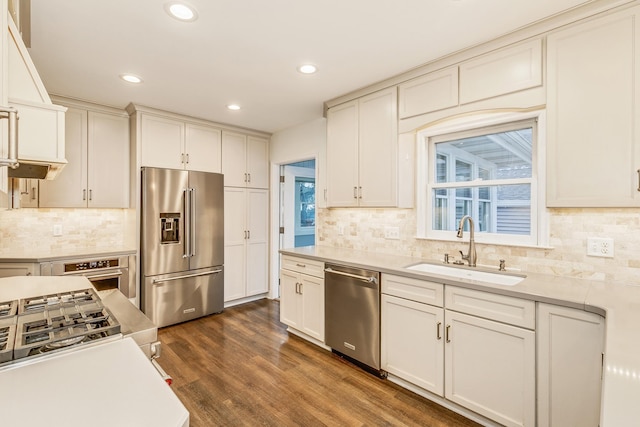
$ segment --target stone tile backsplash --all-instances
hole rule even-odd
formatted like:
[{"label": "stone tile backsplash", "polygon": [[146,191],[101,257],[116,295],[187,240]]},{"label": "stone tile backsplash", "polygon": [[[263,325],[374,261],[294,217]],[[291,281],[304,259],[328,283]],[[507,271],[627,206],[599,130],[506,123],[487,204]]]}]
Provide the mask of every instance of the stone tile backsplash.
[{"label": "stone tile backsplash", "polygon": [[[135,248],[135,210],[122,209],[26,209],[0,210],[0,256],[10,257],[14,254],[46,254],[69,253],[94,250],[101,251],[119,250],[125,248]],[[53,236],[53,225],[60,225],[62,229],[62,236]]]},{"label": "stone tile backsplash", "polygon": [[[621,209],[601,208],[595,209],[550,209],[550,248],[538,248],[477,244],[478,265],[498,266],[500,259],[505,259],[508,267],[534,272],[620,283],[640,285],[640,209]],[[348,248],[383,253],[390,253],[418,257],[431,260],[441,260],[445,252],[459,257],[459,250],[466,251],[468,234],[463,241],[449,242],[421,239],[416,239],[416,211],[412,209],[317,209],[317,245]],[[587,237],[608,237],[614,239],[614,258],[599,258],[586,255]],[[400,227],[400,240],[385,239],[383,229],[387,226]]]}]

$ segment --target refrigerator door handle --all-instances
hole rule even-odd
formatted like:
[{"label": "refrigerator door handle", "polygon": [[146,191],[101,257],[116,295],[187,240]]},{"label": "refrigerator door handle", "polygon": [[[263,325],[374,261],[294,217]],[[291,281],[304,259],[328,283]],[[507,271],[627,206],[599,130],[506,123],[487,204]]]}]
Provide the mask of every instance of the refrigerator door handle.
[{"label": "refrigerator door handle", "polygon": [[190,256],[192,257],[196,255],[196,241],[195,237],[197,232],[196,215],[196,188],[190,188],[190,213],[189,211],[190,217],[190,232],[191,236],[190,241],[191,245],[190,250]]},{"label": "refrigerator door handle", "polygon": [[183,190],[183,201],[184,223],[184,241],[183,258],[188,258],[190,255],[191,242],[190,217],[190,197],[189,188]]},{"label": "refrigerator door handle", "polygon": [[183,275],[175,277],[160,279],[153,279],[152,283],[154,284],[172,281],[179,280],[187,278],[197,277],[217,274],[222,272],[222,270],[217,269],[219,270],[213,270],[211,271],[198,273]]}]

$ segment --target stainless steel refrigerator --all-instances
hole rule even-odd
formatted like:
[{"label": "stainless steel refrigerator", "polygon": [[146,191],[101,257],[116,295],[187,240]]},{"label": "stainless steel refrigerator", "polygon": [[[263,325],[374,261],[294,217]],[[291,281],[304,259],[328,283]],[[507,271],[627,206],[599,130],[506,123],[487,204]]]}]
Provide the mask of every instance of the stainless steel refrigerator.
[{"label": "stainless steel refrigerator", "polygon": [[224,213],[223,174],[154,168],[142,168],[141,239],[141,269],[142,273],[141,306],[145,314],[159,327],[170,325],[223,311],[224,275]]}]

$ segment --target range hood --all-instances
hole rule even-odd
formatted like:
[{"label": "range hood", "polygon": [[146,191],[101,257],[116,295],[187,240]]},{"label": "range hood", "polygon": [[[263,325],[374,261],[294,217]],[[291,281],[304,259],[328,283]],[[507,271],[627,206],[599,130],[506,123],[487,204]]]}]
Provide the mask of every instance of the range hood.
[{"label": "range hood", "polygon": [[8,104],[17,110],[17,150],[16,156],[18,164],[16,168],[8,167],[8,177],[21,178],[52,179],[60,172],[67,162],[65,158],[65,123],[64,119],[66,108],[53,104],[47,92],[16,26],[11,16],[8,16],[8,65],[7,70],[9,83],[8,88]]}]

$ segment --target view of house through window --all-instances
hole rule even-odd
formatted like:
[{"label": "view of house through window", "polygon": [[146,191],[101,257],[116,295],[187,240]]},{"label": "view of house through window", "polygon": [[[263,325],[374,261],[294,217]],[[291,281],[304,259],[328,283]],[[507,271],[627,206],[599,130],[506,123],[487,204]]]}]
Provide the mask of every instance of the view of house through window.
[{"label": "view of house through window", "polygon": [[469,215],[475,220],[475,232],[508,235],[532,236],[535,214],[532,209],[535,198],[532,188],[535,171],[534,159],[536,131],[534,119],[428,138],[427,144],[428,164],[433,165],[427,173],[426,185],[429,208],[427,214],[431,221],[427,231],[453,231],[457,229],[460,219],[465,215]]}]

